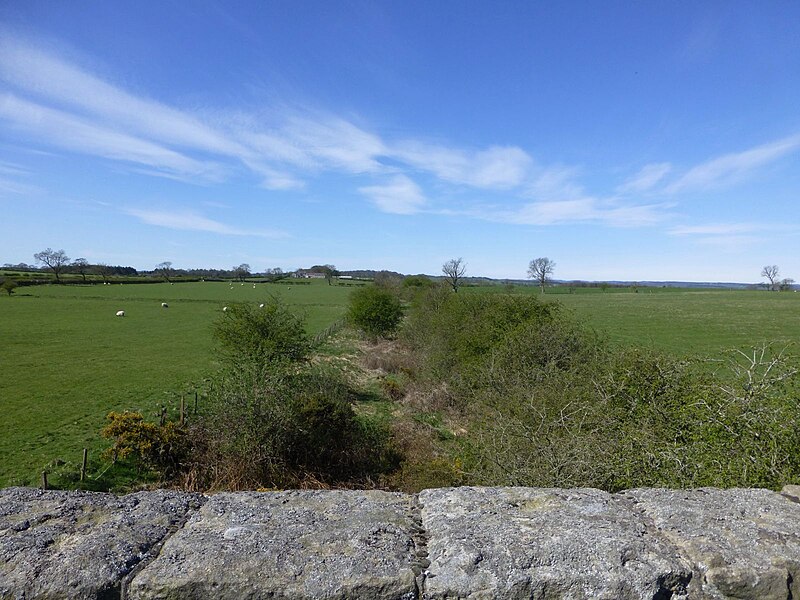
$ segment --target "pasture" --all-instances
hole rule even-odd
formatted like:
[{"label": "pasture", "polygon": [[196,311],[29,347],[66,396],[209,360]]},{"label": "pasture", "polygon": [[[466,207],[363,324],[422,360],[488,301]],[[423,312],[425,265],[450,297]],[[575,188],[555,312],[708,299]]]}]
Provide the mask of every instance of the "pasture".
[{"label": "pasture", "polygon": [[735,348],[744,350],[766,343],[775,343],[780,347],[800,341],[800,294],[788,292],[749,291],[751,290],[640,288],[638,293],[627,291],[563,294],[555,297],[573,311],[581,321],[606,334],[611,342],[660,350],[679,356],[718,358],[724,351]]},{"label": "pasture", "polygon": [[[77,484],[58,475],[78,472],[82,448],[90,448],[90,476],[97,476],[105,468],[98,456],[105,443],[98,435],[108,411],[134,410],[156,422],[163,405],[176,420],[181,393],[192,409],[196,389],[202,398],[206,378],[216,370],[211,326],[225,305],[234,302],[259,302],[274,294],[305,316],[310,333],[319,332],[342,317],[352,288],[315,281],[305,285],[212,282],[115,285],[56,285],[20,287],[13,296],[0,298],[0,485],[38,485],[41,470],[51,471],[51,484],[74,488]],[[751,347],[766,341],[784,343],[800,341],[800,294],[752,291],[640,288],[637,294],[628,288],[602,290],[554,288],[544,295],[544,301],[559,301],[579,319],[605,335],[611,343],[652,348],[676,354],[718,358],[725,349]],[[488,293],[504,291],[503,287],[464,288],[462,293]],[[526,286],[514,288],[517,293],[540,294],[538,287]],[[121,481],[93,480],[98,488]],[[119,309],[126,310],[124,319],[113,316]]]},{"label": "pasture", "polygon": [[[576,316],[579,321],[604,335],[611,343],[660,350],[677,356],[715,358],[731,348],[744,350],[766,343],[776,343],[779,347],[800,342],[800,293],[721,289],[639,287],[637,293],[631,288],[573,288],[572,294],[567,286],[548,288],[544,296],[536,286],[515,286],[516,292],[534,294],[548,302],[559,302]],[[468,293],[498,291],[503,288],[465,288]],[[795,348],[794,353],[800,352],[800,348]]]},{"label": "pasture", "polygon": [[[203,390],[203,379],[216,370],[211,326],[225,304],[236,302],[259,302],[275,294],[306,317],[310,334],[321,330],[342,317],[351,288],[326,285],[324,281],[305,285],[211,283],[66,286],[35,286],[19,288],[13,296],[0,298],[0,435],[0,485],[37,485],[43,468],[61,461],[73,466],[80,462],[82,447],[90,448],[90,456],[97,459],[104,442],[97,436],[110,410],[134,410],[156,420],[163,404],[175,419],[182,392],[193,406],[195,389]],[[124,319],[113,316],[119,309],[126,310]]]}]

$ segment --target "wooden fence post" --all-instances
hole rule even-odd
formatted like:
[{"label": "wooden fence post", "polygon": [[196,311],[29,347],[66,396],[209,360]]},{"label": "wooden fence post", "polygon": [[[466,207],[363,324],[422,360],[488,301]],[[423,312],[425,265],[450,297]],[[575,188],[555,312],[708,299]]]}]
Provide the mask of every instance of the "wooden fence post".
[{"label": "wooden fence post", "polygon": [[88,451],[85,447],[83,451],[82,465],[80,475],[80,480],[81,482],[85,480],[86,474],[87,465]]}]

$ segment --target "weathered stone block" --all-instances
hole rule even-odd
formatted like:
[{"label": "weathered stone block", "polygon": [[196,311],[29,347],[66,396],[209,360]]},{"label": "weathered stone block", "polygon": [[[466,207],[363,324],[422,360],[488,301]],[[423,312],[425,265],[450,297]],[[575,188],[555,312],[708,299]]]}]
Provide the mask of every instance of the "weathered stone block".
[{"label": "weathered stone block", "polygon": [[418,528],[412,515],[412,496],[375,491],[289,491],[270,493],[245,492],[215,494],[183,527],[164,544],[158,558],[134,578],[129,588],[129,598],[213,598],[218,599],[269,598],[291,599],[310,598],[356,598],[385,599],[414,598],[417,594],[416,581],[412,566],[417,558],[414,536]]},{"label": "weathered stone block", "polygon": [[695,573],[689,588],[691,598],[728,598],[762,600],[800,598],[800,505],[777,493],[762,489],[698,489],[692,490],[638,489],[625,492],[625,496],[635,501],[637,509],[650,519],[661,535],[667,538],[692,562]]},{"label": "weathered stone block", "polygon": [[422,507],[422,523],[428,537],[428,557],[431,562],[425,582],[426,598],[589,599],[634,599],[683,598],[691,575],[689,565],[680,558],[672,545],[649,531],[644,519],[631,509],[632,503],[621,497],[592,489],[567,490],[520,488],[459,488],[422,491],[418,499]]},{"label": "weathered stone block", "polygon": [[202,496],[170,491],[141,492],[120,497],[107,494],[86,492],[46,491],[28,488],[0,488],[0,598],[60,598],[90,599],[119,597],[122,581],[168,533],[181,525],[189,512],[198,508],[203,502]]}]

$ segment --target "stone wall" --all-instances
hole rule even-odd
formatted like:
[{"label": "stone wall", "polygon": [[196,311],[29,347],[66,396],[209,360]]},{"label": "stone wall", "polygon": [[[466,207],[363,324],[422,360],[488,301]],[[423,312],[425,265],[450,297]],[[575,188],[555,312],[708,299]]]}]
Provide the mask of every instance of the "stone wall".
[{"label": "stone wall", "polygon": [[12,488],[0,490],[0,598],[231,598],[329,598],[410,599],[414,598],[657,599],[710,598],[800,599],[800,487],[788,486],[780,493],[757,489],[638,489],[612,494],[590,489],[478,488],[432,489],[413,495],[372,491],[306,491],[221,493],[209,496],[162,490],[119,497],[107,494]]}]

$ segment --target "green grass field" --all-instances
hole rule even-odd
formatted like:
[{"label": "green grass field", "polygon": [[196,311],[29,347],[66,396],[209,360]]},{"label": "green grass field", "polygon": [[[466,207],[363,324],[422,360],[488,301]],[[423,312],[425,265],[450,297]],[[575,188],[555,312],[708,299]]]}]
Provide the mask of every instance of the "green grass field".
[{"label": "green grass field", "polygon": [[[800,342],[800,293],[717,289],[639,287],[636,293],[630,288],[613,288],[603,291],[599,288],[574,288],[572,294],[567,287],[550,288],[543,297],[536,286],[515,287],[516,292],[535,294],[546,301],[559,302],[573,313],[578,320],[605,335],[610,342],[665,351],[674,355],[716,358],[729,349],[747,349],[767,343],[782,345]],[[468,293],[502,291],[502,288],[464,288]]]},{"label": "green grass field", "polygon": [[[304,285],[202,282],[169,284],[24,286],[11,297],[0,298],[0,486],[23,484],[36,485],[43,468],[53,472],[52,484],[70,486],[75,484],[58,480],[58,471],[76,473],[84,446],[90,449],[92,475],[105,468],[98,456],[104,444],[98,433],[109,410],[136,410],[155,421],[163,404],[176,419],[181,392],[193,403],[195,389],[203,389],[203,379],[216,370],[211,326],[225,304],[239,301],[255,303],[275,294],[306,317],[309,333],[320,331],[343,316],[352,287],[327,285],[323,280]],[[677,354],[717,358],[727,348],[749,348],[765,341],[783,343],[800,341],[800,294],[752,291],[688,290],[669,288],[610,289],[606,290],[553,288],[543,297],[548,301],[559,301],[582,321],[606,335],[612,343],[642,346]],[[464,288],[464,294],[503,291],[502,287]],[[538,289],[528,285],[516,291],[539,294]],[[113,316],[120,308],[126,311],[125,319]],[[67,463],[54,469],[53,461]],[[97,486],[117,483],[102,480]]]},{"label": "green grass field", "polygon": [[735,348],[744,350],[765,343],[787,344],[800,342],[800,294],[759,291],[640,288],[638,294],[631,291],[561,294],[556,297],[565,306],[573,310],[581,321],[606,334],[612,342],[656,349],[683,356],[718,357],[724,351]]},{"label": "green grass field", "polygon": [[[98,433],[109,410],[136,410],[155,420],[163,403],[175,417],[182,391],[194,404],[193,390],[202,387],[202,380],[216,370],[211,325],[225,304],[238,301],[259,302],[275,294],[306,316],[309,333],[319,331],[342,317],[351,288],[326,285],[324,281],[305,285],[211,283],[68,286],[35,286],[19,288],[12,297],[0,297],[0,433],[0,486],[38,483],[40,472],[54,461],[79,464],[84,446],[96,459],[103,444]],[[114,317],[116,310],[125,310],[125,318]],[[168,302],[169,308],[163,309],[160,302]]]}]

